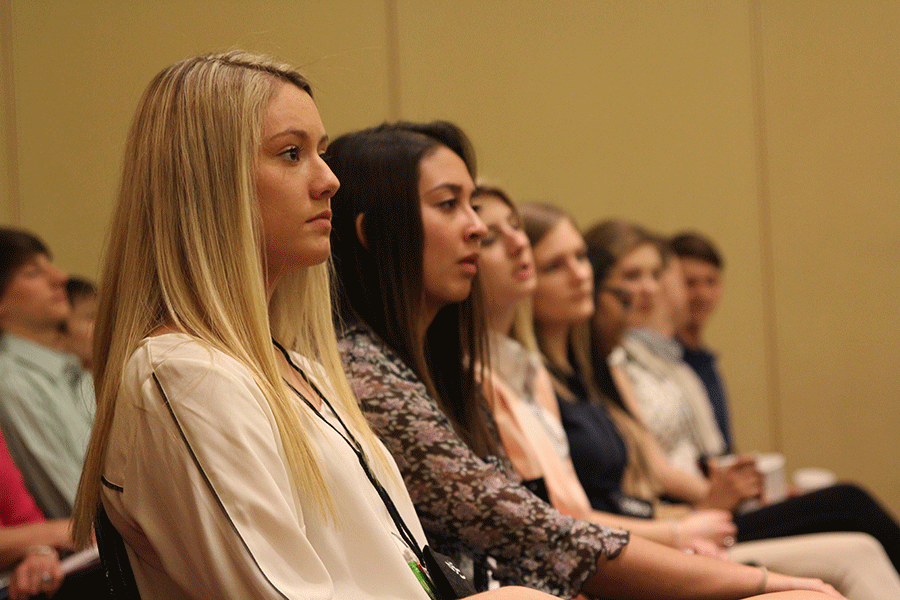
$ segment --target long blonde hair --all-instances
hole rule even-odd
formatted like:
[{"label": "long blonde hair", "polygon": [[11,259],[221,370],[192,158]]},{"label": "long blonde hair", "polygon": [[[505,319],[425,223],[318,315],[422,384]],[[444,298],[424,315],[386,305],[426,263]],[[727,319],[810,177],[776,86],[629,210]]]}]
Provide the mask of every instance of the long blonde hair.
[{"label": "long blonde hair", "polygon": [[[521,344],[529,351],[539,354],[540,350],[534,331],[532,299],[528,297],[517,302],[514,311],[512,325],[510,331],[504,333]],[[522,220],[518,207],[501,187],[484,181],[479,181],[472,195],[473,202],[477,197],[491,196],[499,200],[511,210],[517,219]]]},{"label": "long blonde hair", "polygon": [[[661,489],[657,475],[654,471],[642,439],[646,433],[643,427],[628,411],[624,405],[616,402],[607,394],[602,391],[598,383],[597,368],[606,368],[606,357],[596,355],[592,342],[589,320],[571,326],[568,337],[568,346],[580,378],[588,394],[587,400],[605,407],[619,432],[626,446],[628,461],[622,476],[621,488],[625,493],[654,501]],[[548,204],[533,203],[520,206],[524,229],[534,248],[558,222],[567,219],[574,225],[572,217],[558,207]],[[561,366],[552,363],[544,351],[545,362],[553,377],[555,387],[562,401],[575,401],[574,396],[560,377]],[[535,333],[538,345],[543,350],[543,340],[540,329],[535,321]]]},{"label": "long blonde hair", "polygon": [[79,546],[87,542],[100,499],[101,477],[125,365],[141,341],[162,325],[181,331],[212,349],[226,353],[246,366],[260,387],[274,415],[297,495],[311,498],[326,516],[336,514],[319,463],[301,421],[297,407],[279,373],[271,338],[321,364],[343,412],[365,440],[374,444],[374,436],[366,424],[340,365],[330,307],[330,261],[283,277],[267,303],[255,175],[264,112],[279,83],[290,83],[310,94],[310,85],[293,67],[238,51],[188,59],[166,68],[151,81],[139,104],[128,137],[118,202],[110,227],[100,291],[93,352],[97,410],[75,508],[74,539]]}]

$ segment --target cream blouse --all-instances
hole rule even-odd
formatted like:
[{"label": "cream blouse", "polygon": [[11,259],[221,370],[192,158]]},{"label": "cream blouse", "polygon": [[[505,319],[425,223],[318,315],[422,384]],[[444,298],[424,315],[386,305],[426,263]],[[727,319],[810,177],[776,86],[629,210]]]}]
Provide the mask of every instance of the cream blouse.
[{"label": "cream blouse", "polygon": [[[127,365],[110,437],[102,499],[110,518],[127,543],[129,558],[143,599],[220,598],[373,598],[426,599],[427,595],[409,567],[393,521],[348,444],[298,399],[297,405],[334,501],[338,519],[325,516],[315,505],[293,492],[280,439],[270,408],[248,370],[241,363],[182,334],[167,334],[143,340]],[[389,457],[383,464],[373,456],[386,450],[381,446],[366,449],[373,471],[389,493],[413,535],[424,545],[425,537],[396,467]],[[323,415],[340,429],[333,414],[323,405]],[[310,363],[294,353],[293,360],[307,368]],[[318,383],[327,396],[329,388]]]}]

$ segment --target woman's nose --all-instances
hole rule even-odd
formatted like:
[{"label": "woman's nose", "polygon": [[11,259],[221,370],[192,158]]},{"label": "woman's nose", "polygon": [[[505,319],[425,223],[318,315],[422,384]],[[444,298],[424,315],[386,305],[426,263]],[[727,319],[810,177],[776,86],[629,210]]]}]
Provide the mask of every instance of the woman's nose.
[{"label": "woman's nose", "polygon": [[505,235],[507,250],[511,256],[516,256],[521,254],[528,245],[528,239],[524,232],[513,229]]},{"label": "woman's nose", "polygon": [[470,204],[466,209],[466,217],[468,220],[466,227],[465,233],[467,241],[480,241],[487,233],[487,228],[473,207]]},{"label": "woman's nose", "polygon": [[571,270],[573,278],[579,283],[582,283],[588,280],[592,280],[592,273],[590,265],[585,263],[578,259],[574,259],[572,263]]},{"label": "woman's nose", "polygon": [[321,169],[320,176],[314,179],[312,183],[312,188],[310,194],[312,198],[320,199],[327,199],[332,197],[340,187],[340,183],[336,176],[320,155],[319,160]]},{"label": "woman's nose", "polygon": [[51,264],[48,268],[50,277],[54,284],[60,285],[64,284],[68,281],[69,277],[67,273],[61,269]]}]

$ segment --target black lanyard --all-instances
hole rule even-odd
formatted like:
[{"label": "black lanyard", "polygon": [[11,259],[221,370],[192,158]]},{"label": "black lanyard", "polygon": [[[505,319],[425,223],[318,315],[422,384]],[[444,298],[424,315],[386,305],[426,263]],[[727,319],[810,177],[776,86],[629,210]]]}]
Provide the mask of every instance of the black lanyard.
[{"label": "black lanyard", "polygon": [[348,445],[357,457],[362,469],[382,500],[397,529],[402,540],[414,554],[420,565],[425,565],[424,556],[414,537],[402,518],[390,496],[371,471],[367,458],[360,442],[355,438],[332,405],[319,389],[308,377],[302,369],[292,361],[285,348],[273,339],[274,345],[284,356],[290,367],[299,374],[306,383],[328,407],[334,415],[345,432],[339,430],[319,412],[305,396],[291,384],[285,380],[288,386],[312,411],[320,420],[336,432]]}]

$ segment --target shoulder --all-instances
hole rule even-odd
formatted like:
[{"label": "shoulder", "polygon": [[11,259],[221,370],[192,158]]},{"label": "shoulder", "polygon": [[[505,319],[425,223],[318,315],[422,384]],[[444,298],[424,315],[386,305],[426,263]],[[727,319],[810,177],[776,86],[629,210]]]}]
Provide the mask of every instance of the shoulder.
[{"label": "shoulder", "polygon": [[339,350],[342,355],[355,358],[364,359],[375,357],[380,357],[384,355],[386,348],[381,342],[377,335],[368,328],[362,325],[354,325],[344,330],[340,335],[338,341]]},{"label": "shoulder", "polygon": [[212,407],[225,406],[243,400],[258,404],[262,399],[262,393],[250,371],[245,364],[229,355],[185,334],[165,334],[142,340],[125,365],[122,383],[126,394],[131,391],[136,401],[161,394],[166,401],[208,410]]},{"label": "shoulder", "polygon": [[397,379],[406,381],[411,383],[418,382],[418,378],[397,353],[375,333],[363,325],[356,325],[346,330],[341,334],[338,345],[341,358],[351,382],[371,376],[376,376],[382,379]]},{"label": "shoulder", "polygon": [[0,343],[0,395],[3,401],[0,405],[0,409],[12,408],[14,404],[22,409],[44,404],[67,392],[68,380],[64,377],[67,355],[52,349],[40,347],[33,343],[16,338],[9,334],[4,334]]}]

